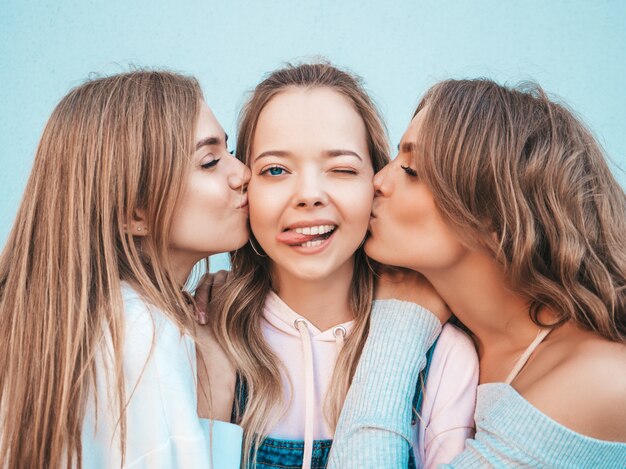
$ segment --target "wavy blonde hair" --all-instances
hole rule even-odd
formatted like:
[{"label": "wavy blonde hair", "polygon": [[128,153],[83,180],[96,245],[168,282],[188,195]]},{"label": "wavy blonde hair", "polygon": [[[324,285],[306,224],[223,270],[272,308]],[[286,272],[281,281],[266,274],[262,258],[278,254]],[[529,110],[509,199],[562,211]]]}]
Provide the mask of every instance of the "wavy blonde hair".
[{"label": "wavy blonde hair", "polygon": [[570,109],[549,99],[539,86],[530,84],[514,88],[505,87],[488,80],[452,80],[439,83],[429,90],[415,112],[426,111],[419,139],[419,156],[416,160],[418,174],[429,186],[444,217],[471,241],[485,247],[503,264],[514,288],[531,298],[530,315],[535,323],[542,325],[538,318],[539,310],[546,305],[558,314],[557,324],[571,321],[612,341],[626,343],[626,196],[609,169],[603,151],[591,133]]},{"label": "wavy blonde hair", "polygon": [[[272,264],[270,258],[258,256],[248,244],[231,255],[233,278],[225,295],[220,300],[217,310],[216,336],[249,388],[246,410],[236,409],[236,420],[244,427],[244,468],[248,463],[251,450],[256,456],[256,450],[279,415],[284,399],[281,381],[281,362],[264,339],[261,326],[265,299],[272,288]],[[272,73],[257,86],[241,112],[236,153],[238,158],[249,166],[251,146],[259,115],[270,100],[285,90],[293,88],[328,88],[348,98],[365,123],[370,157],[376,172],[389,162],[389,150],[386,130],[378,112],[357,78],[327,63],[312,64],[289,65]],[[364,250],[360,247],[354,255],[354,272],[350,288],[350,306],[355,318],[355,326],[339,355],[325,402],[325,415],[331,426],[335,425],[366,339],[373,296],[373,271],[369,268]]]},{"label": "wavy blonde hair", "polygon": [[[45,128],[17,217],[0,259],[0,399],[2,467],[81,467],[81,433],[87,400],[95,385],[95,356],[105,344],[104,337],[110,333],[114,351],[113,382],[116,388],[123,461],[126,437],[124,384],[122,373],[122,352],[124,336],[123,306],[120,281],[128,281],[150,303],[162,310],[183,330],[192,318],[183,296],[168,272],[172,271],[167,255],[169,228],[194,149],[194,131],[202,95],[197,80],[169,72],[138,71],[92,80],[72,90],[55,108]],[[143,209],[150,235],[140,239],[132,236],[128,229],[136,209]]]}]

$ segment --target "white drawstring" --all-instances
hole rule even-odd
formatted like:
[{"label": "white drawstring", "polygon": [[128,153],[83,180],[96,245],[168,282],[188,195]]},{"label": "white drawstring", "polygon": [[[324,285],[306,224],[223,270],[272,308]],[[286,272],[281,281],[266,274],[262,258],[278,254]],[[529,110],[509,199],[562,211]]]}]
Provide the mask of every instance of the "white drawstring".
[{"label": "white drawstring", "polygon": [[336,326],[333,330],[333,335],[335,338],[336,346],[338,355],[340,353],[343,347],[345,339],[346,334],[346,330],[345,327],[341,326]]},{"label": "white drawstring", "polygon": [[294,321],[294,327],[299,331],[302,338],[303,351],[305,364],[305,383],[306,387],[305,396],[305,423],[303,462],[302,469],[311,469],[313,448],[314,402],[315,398],[314,389],[314,374],[313,365],[312,346],[311,339],[306,322],[303,318],[299,318]]}]

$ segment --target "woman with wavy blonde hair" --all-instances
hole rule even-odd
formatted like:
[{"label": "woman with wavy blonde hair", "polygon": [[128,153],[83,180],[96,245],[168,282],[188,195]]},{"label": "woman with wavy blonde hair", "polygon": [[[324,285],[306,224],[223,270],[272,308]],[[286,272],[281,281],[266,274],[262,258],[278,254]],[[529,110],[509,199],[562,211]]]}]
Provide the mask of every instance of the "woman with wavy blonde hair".
[{"label": "woman with wavy blonde hair", "polygon": [[[197,417],[195,336],[192,311],[182,289],[194,264],[209,255],[238,248],[248,240],[245,186],[250,172],[227,152],[225,133],[205,103],[196,79],[162,71],[138,71],[92,80],[72,90],[56,107],[44,130],[21,206],[0,260],[0,451],[3,467],[188,467],[208,467],[211,463],[209,427]],[[216,422],[212,429],[213,461],[221,467],[238,467],[237,450],[230,454],[221,442],[232,438],[236,450],[240,435],[234,425]]]},{"label": "woman with wavy blonde hair", "polygon": [[[367,229],[373,196],[372,176],[388,163],[388,144],[382,119],[357,78],[327,63],[306,63],[275,70],[255,88],[241,115],[236,155],[250,167],[252,173],[249,187],[251,242],[232,255],[233,273],[217,307],[216,332],[219,340],[241,377],[234,420],[244,427],[244,467],[325,467],[337,419],[367,336],[375,277],[362,248]],[[471,431],[477,360],[471,342],[459,330],[449,326],[434,351],[428,383],[434,384],[428,402],[425,397],[421,420],[408,429],[417,458],[445,462],[462,449],[462,443]],[[446,444],[425,447],[423,426],[430,425]],[[420,409],[423,382],[402,405]],[[440,382],[445,363],[449,382]]]},{"label": "woman with wavy blonde hair", "polygon": [[[423,98],[401,142],[397,158],[375,177],[376,196],[366,251],[373,259],[421,273],[434,287],[442,299],[471,332],[481,361],[476,417],[476,435],[449,467],[623,467],[626,457],[626,195],[610,171],[603,152],[593,136],[566,106],[550,100],[540,87],[508,88],[487,80],[449,80],[433,86]],[[448,315],[427,313],[404,302],[407,312],[382,317],[366,344],[338,426],[330,468],[403,468],[409,448],[393,430],[411,416],[391,404],[409,395],[411,386],[389,390],[375,381],[372,368],[389,377],[423,366],[426,348]],[[419,279],[406,285],[396,282],[381,289],[379,298],[392,297],[419,303],[424,298],[412,287],[424,283]],[[396,334],[412,333],[406,349],[399,349]],[[405,355],[419,356],[412,364]]]}]

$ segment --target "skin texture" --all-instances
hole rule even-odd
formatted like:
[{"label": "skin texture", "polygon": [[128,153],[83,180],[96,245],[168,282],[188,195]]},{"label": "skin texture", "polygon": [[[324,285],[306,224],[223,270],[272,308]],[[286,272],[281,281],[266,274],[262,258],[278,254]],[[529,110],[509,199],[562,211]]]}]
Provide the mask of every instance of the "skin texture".
[{"label": "skin texture", "polygon": [[[371,211],[373,170],[368,150],[365,125],[349,100],[337,92],[324,88],[287,90],[272,98],[260,114],[253,140],[251,159],[252,176],[249,185],[251,229],[259,245],[272,260],[276,290],[286,303],[323,330],[350,319],[348,292],[353,270],[353,255],[365,237]],[[281,238],[287,230],[294,231],[295,226],[336,225],[336,230],[321,247],[297,247]]]},{"label": "skin texture", "polygon": [[[376,197],[373,210],[374,216],[371,226],[372,237],[366,243],[366,252],[377,261],[398,265],[420,272],[434,287],[448,306],[473,334],[480,358],[480,384],[504,381],[519,357],[541,329],[533,323],[528,313],[529,298],[512,288],[502,267],[487,251],[465,245],[441,216],[429,189],[414,171],[414,158],[420,158],[420,150],[415,145],[425,109],[414,118],[402,140],[398,157],[375,178]],[[626,442],[626,346],[611,342],[572,323],[566,323],[552,331],[533,354],[512,385],[525,399],[550,418],[579,433],[604,440]],[[396,288],[391,296],[415,302],[415,292],[413,288],[401,289]],[[539,317],[544,324],[554,322],[555,312],[544,308]],[[424,284],[422,278],[405,277],[417,287]]]},{"label": "skin texture", "polygon": [[177,204],[170,232],[170,256],[183,281],[197,261],[212,254],[234,250],[245,244],[248,240],[247,219],[247,198],[245,187],[249,177],[249,169],[238,160],[230,155],[227,149],[225,132],[207,105],[202,103],[196,126],[195,137],[198,146],[191,158],[186,188]]},{"label": "skin texture", "polygon": [[[398,156],[391,163],[376,174],[374,182],[378,196],[374,202],[370,227],[370,236],[365,246],[368,255],[385,264],[421,270],[440,270],[458,262],[468,251],[453,231],[443,220],[436,206],[431,192],[414,172],[415,165],[413,148],[417,146],[416,135],[422,120],[422,112],[411,121],[403,137]],[[387,224],[387,219],[393,219],[393,226]],[[400,198],[391,195],[396,193],[403,194]],[[412,240],[408,245],[400,240]],[[393,250],[387,248],[398,244]],[[414,264],[414,259],[418,259],[418,263]]]}]

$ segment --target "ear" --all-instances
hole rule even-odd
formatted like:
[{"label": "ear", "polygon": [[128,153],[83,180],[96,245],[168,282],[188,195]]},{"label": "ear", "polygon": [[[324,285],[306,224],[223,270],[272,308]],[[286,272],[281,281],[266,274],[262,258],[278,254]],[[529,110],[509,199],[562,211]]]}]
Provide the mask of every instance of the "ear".
[{"label": "ear", "polygon": [[129,231],[132,236],[139,237],[144,237],[149,233],[146,221],[145,211],[142,209],[133,209],[133,218],[131,222]]}]

